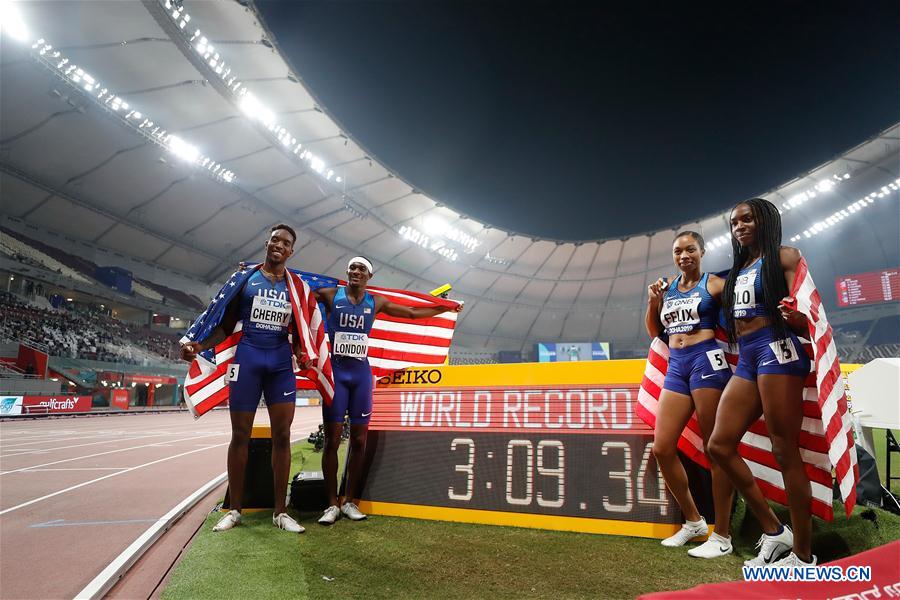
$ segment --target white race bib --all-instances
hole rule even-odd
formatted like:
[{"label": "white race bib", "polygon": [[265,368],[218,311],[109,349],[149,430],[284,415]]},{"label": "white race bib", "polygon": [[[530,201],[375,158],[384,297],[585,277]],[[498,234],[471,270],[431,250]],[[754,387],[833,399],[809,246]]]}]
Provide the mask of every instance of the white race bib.
[{"label": "white race bib", "polygon": [[262,328],[267,329],[285,327],[289,324],[292,312],[290,303],[284,300],[262,296],[254,296],[250,316],[250,321],[254,324],[263,326]]},{"label": "white race bib", "polygon": [[791,363],[798,360],[799,356],[796,348],[793,343],[792,339],[789,338],[769,343],[769,346],[773,353],[779,364],[784,364]]},{"label": "white race bib", "polygon": [[734,304],[733,313],[735,317],[740,318],[749,316],[756,305],[755,290],[755,286],[757,275],[757,271],[755,268],[750,270],[746,273],[738,276],[735,284],[734,293]]},{"label": "white race bib", "polygon": [[367,358],[368,346],[368,337],[366,333],[346,332],[334,332],[333,336],[332,349],[333,354],[343,356],[361,359]]},{"label": "white race bib", "polygon": [[724,352],[721,348],[715,350],[707,351],[706,354],[713,370],[722,370],[730,368],[726,360]]},{"label": "white race bib", "polygon": [[699,308],[701,301],[700,295],[692,297],[684,298],[670,298],[665,300],[660,315],[661,322],[666,330],[669,334],[690,332],[698,326],[700,322]]}]

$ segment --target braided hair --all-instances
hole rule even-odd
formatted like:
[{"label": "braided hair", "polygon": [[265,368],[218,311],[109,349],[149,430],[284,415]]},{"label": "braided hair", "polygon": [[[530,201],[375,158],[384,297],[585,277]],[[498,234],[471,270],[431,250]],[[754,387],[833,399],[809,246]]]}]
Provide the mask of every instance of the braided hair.
[{"label": "braided hair", "polygon": [[[787,330],[785,322],[778,307],[781,299],[789,294],[780,259],[780,253],[782,238],[782,225],[779,211],[771,202],[760,198],[752,198],[736,205],[744,204],[750,207],[756,227],[756,242],[763,258],[760,272],[763,295],[762,302],[775,334],[775,339],[783,339],[787,337]],[[745,265],[749,255],[749,249],[740,245],[732,234],[733,265],[726,279],[722,300],[723,309],[729,341],[733,343],[737,340],[735,318],[733,313],[734,301],[734,290],[740,269]]]}]

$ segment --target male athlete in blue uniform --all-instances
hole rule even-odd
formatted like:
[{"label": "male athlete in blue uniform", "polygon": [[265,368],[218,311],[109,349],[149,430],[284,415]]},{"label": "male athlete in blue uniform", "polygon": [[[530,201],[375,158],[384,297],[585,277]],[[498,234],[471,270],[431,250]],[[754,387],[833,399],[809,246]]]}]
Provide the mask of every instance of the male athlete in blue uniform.
[{"label": "male athlete in blue uniform", "polygon": [[242,322],[242,333],[229,374],[229,403],[232,431],[227,463],[230,506],[231,510],[216,524],[213,531],[224,531],[240,524],[244,483],[250,436],[255,413],[261,396],[265,397],[271,425],[275,507],[272,521],[275,526],[289,532],[302,533],[305,529],[285,512],[286,492],[291,461],[290,448],[290,429],[294,415],[296,382],[293,367],[294,355],[304,365],[307,361],[301,354],[298,341],[291,347],[288,335],[292,311],[286,280],[285,263],[292,254],[297,235],[291,227],[281,224],[273,227],[265,244],[266,256],[265,263],[247,279],[241,292],[232,300],[220,325],[206,340],[185,343],[182,347],[182,358],[191,362],[198,353],[215,346],[232,333],[238,320]]},{"label": "male athlete in blue uniform", "polygon": [[[366,291],[366,286],[373,273],[372,263],[364,257],[354,257],[349,261],[347,273],[348,283],[346,287],[320,288],[314,292],[318,301],[324,303],[327,313],[327,327],[332,343],[331,362],[334,381],[334,397],[331,406],[323,406],[323,418],[325,425],[325,443],[322,463],[330,505],[318,522],[324,525],[332,525],[342,514],[352,520],[360,520],[366,518],[354,502],[363,464],[368,426],[372,411],[373,376],[368,361],[368,337],[377,313],[383,312],[391,316],[410,319],[430,318],[451,309],[440,307],[408,307],[396,304],[379,295],[374,296]],[[339,509],[337,494],[337,477],[338,453],[345,413],[350,415],[350,456],[345,501]],[[459,312],[462,308],[461,303],[455,310]]]}]

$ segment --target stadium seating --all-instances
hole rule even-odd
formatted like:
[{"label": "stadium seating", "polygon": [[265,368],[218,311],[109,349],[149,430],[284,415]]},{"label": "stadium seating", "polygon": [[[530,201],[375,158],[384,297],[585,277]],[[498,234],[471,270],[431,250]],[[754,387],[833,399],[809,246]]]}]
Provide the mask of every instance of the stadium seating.
[{"label": "stadium seating", "polygon": [[24,342],[46,351],[53,356],[135,364],[144,364],[178,360],[177,335],[164,333],[126,323],[97,312],[78,312],[40,308],[6,292],[0,292],[0,340]]},{"label": "stadium seating", "polygon": [[[94,278],[98,265],[93,262],[71,254],[7,228],[0,227],[0,251],[21,262],[43,267],[80,282],[95,285],[100,285]],[[171,301],[188,308],[201,309],[205,308],[205,303],[193,295],[139,278],[134,278],[132,282],[133,293],[154,301],[164,303]]]}]

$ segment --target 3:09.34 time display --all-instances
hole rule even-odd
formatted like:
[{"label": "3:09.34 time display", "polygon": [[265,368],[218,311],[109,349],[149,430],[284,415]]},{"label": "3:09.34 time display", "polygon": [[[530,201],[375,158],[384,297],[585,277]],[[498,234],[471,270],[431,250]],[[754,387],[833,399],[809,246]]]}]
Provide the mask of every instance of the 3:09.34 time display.
[{"label": "3:09.34 time display", "polygon": [[362,497],[368,500],[452,507],[665,523],[680,522],[680,512],[666,489],[652,455],[652,434],[534,434],[379,431]]}]

